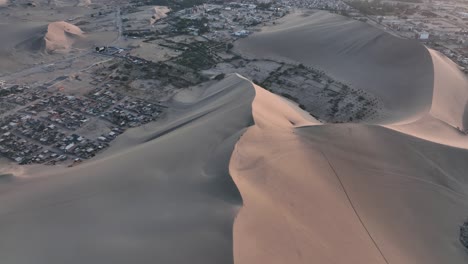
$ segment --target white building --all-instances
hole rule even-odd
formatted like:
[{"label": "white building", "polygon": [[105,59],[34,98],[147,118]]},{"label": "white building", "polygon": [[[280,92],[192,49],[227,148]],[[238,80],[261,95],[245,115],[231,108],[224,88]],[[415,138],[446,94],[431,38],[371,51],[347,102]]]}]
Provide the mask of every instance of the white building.
[{"label": "white building", "polygon": [[418,34],[419,41],[420,40],[428,40],[429,38],[429,33],[427,32],[422,32]]}]

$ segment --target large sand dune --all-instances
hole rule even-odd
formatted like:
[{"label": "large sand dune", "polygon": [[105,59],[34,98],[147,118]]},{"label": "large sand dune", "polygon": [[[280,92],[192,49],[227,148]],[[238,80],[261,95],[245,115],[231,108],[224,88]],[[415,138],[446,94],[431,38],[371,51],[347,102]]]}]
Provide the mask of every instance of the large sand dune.
[{"label": "large sand dune", "polygon": [[101,263],[232,263],[232,228],[233,220],[241,203],[238,193],[228,173],[228,162],[234,146],[244,128],[251,124],[251,103],[254,93],[246,80],[233,76],[205,91],[186,113],[168,121],[156,129],[142,128],[138,131],[140,144],[71,169],[49,170],[36,175],[35,179],[10,181],[6,184],[0,183],[0,252],[2,264]]},{"label": "large sand dune", "polygon": [[467,251],[458,240],[460,225],[468,218],[468,179],[467,175],[468,137],[459,130],[466,130],[466,105],[468,101],[468,81],[453,63],[442,55],[411,41],[401,40],[360,23],[321,12],[309,16],[292,15],[279,24],[241,41],[237,47],[256,56],[271,57],[318,66],[345,82],[349,82],[376,94],[384,101],[390,116],[381,121],[385,126],[360,124],[318,125],[311,119],[297,120],[297,115],[289,114],[290,108],[278,98],[257,87],[253,108],[254,126],[249,128],[237,144],[230,163],[230,171],[245,201],[234,225],[234,249],[236,263],[464,263],[468,261]]},{"label": "large sand dune", "polygon": [[359,89],[363,89],[381,99],[384,105],[385,119],[377,121],[386,121],[390,122],[415,116],[419,116],[421,112],[427,111],[431,102],[431,88],[433,84],[433,71],[431,57],[428,51],[421,45],[414,41],[401,39],[386,33],[367,24],[337,15],[322,11],[311,13],[295,13],[287,16],[271,27],[266,27],[262,31],[236,42],[236,50],[251,57],[276,59],[301,63],[321,69],[336,79]]},{"label": "large sand dune", "polygon": [[50,54],[55,53],[68,53],[75,47],[86,44],[86,37],[83,31],[79,27],[63,21],[56,21],[58,22],[53,22],[46,25],[36,26],[35,27],[31,26],[14,27],[15,35],[11,37],[7,34],[3,34],[8,37],[12,47],[16,52],[23,52],[46,53]]},{"label": "large sand dune", "polygon": [[254,126],[248,129],[237,144],[230,162],[230,172],[242,194],[244,206],[239,213],[234,226],[234,250],[236,263],[420,263],[467,263],[468,254],[458,240],[459,225],[468,217],[468,180],[466,176],[468,151],[436,144],[378,126],[352,124],[336,125],[317,125],[314,120],[298,118],[297,109],[295,114],[282,100],[256,86],[256,97],[253,103]]},{"label": "large sand dune", "polygon": [[[60,169],[36,172],[32,179],[13,178],[0,184],[0,253],[3,263],[156,263],[393,263],[429,264],[444,263],[462,264],[468,262],[468,255],[458,240],[459,225],[466,219],[468,208],[467,150],[436,144],[377,125],[351,124],[321,124],[293,104],[235,74],[203,91],[179,96],[182,113],[175,114],[154,129],[146,127],[133,131],[133,145],[113,151],[101,158],[71,169]],[[242,194],[243,206],[234,220],[241,203],[229,173]]]}]

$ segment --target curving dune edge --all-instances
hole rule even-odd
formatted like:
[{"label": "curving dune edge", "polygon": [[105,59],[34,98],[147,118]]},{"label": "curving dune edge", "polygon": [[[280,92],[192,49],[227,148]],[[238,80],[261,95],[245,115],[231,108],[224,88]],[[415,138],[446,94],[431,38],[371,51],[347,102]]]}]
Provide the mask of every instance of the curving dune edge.
[{"label": "curving dune edge", "polygon": [[[426,128],[424,120],[415,121],[413,125],[416,129],[409,134],[399,133],[383,126],[358,124],[322,125],[279,97],[253,85],[256,93],[252,108],[255,125],[247,129],[236,145],[229,166],[230,172],[243,198],[243,205],[234,224],[234,263],[435,263],[466,263],[468,256],[458,240],[458,228],[465,219],[468,206],[467,194],[468,180],[463,173],[468,167],[465,161],[468,156],[468,150],[446,146],[417,138],[418,134]],[[447,139],[447,134],[431,138],[442,142]],[[433,105],[438,103],[436,98]]]}]

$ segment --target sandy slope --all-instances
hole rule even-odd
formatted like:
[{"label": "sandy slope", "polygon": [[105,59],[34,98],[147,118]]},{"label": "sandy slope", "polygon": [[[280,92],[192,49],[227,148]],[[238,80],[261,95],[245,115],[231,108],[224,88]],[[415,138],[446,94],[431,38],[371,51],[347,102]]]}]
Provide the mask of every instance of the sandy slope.
[{"label": "sandy slope", "polygon": [[159,20],[167,16],[167,13],[171,11],[170,10],[167,6],[154,6],[153,10],[152,8],[153,13],[151,18],[150,19],[150,23],[151,25],[155,23]]},{"label": "sandy slope", "polygon": [[238,142],[231,158],[230,172],[243,197],[244,206],[239,213],[234,226],[234,250],[236,263],[409,263],[415,264],[442,263],[467,263],[468,254],[458,241],[458,227],[467,218],[468,200],[468,180],[466,176],[468,151],[449,147],[422,140],[378,126],[350,124],[338,125],[317,125],[314,120],[298,116],[299,109],[293,110],[279,98],[256,86],[256,95],[253,105],[254,126],[249,128]]},{"label": "sandy slope", "polygon": [[468,152],[468,137],[458,130],[466,128],[466,105],[468,101],[468,82],[452,62],[440,54],[415,43],[397,39],[363,24],[321,12],[308,16],[295,15],[285,18],[283,22],[239,42],[237,48],[245,52],[266,57],[274,57],[321,67],[339,79],[358,85],[379,96],[385,103],[390,116],[380,121],[386,126],[361,124],[317,125],[307,119],[296,121],[296,115],[290,115],[290,107],[275,96],[256,86],[256,97],[253,103],[254,126],[249,128],[238,142],[231,158],[230,172],[244,199],[244,206],[239,213],[234,226],[234,250],[236,263],[432,263],[467,263],[468,255],[458,240],[459,227],[468,216],[468,180],[466,176]]},{"label": "sandy slope", "polygon": [[429,50],[433,61],[434,73],[434,81],[432,102],[429,110],[418,119],[389,125],[387,127],[416,137],[446,145],[468,149],[468,136],[463,132],[468,130],[467,102],[468,104],[468,79],[460,72],[455,64],[443,55],[433,50]]},{"label": "sandy slope", "polygon": [[239,195],[228,174],[228,163],[234,145],[244,128],[251,123],[251,102],[254,92],[244,79],[232,76],[205,91],[186,113],[154,129],[144,128],[147,132],[140,137],[140,144],[71,169],[61,169],[49,171],[30,180],[18,180],[4,184],[0,183],[0,252],[2,264],[123,263],[232,263],[232,223],[240,204]]},{"label": "sandy slope", "polygon": [[44,37],[45,45],[45,51],[53,53],[53,52],[64,53],[69,52],[75,42],[80,40],[80,39],[84,38],[84,34],[79,27],[73,25],[63,21],[59,21],[48,24],[47,32]]},{"label": "sandy slope", "polygon": [[236,42],[235,49],[248,56],[260,58],[272,58],[300,63],[321,69],[338,80],[364,90],[381,99],[384,105],[384,111],[388,113],[381,121],[391,122],[416,116],[428,110],[431,102],[431,88],[433,84],[433,71],[431,57],[428,51],[421,45],[415,41],[400,39],[364,23],[326,12],[305,13],[294,13],[283,18],[274,26],[264,28],[259,32]]}]

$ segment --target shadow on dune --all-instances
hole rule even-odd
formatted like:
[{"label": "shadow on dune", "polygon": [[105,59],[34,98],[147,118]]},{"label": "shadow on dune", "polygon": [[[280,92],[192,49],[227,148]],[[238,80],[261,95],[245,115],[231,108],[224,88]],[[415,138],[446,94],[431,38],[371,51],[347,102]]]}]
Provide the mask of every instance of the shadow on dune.
[{"label": "shadow on dune", "polygon": [[466,130],[468,129],[468,102],[465,106],[464,110],[463,119],[463,128],[461,129]]},{"label": "shadow on dune", "polygon": [[45,264],[104,263],[124,264],[131,263],[195,263],[204,264],[233,263],[233,221],[242,202],[238,191],[229,175],[228,164],[234,146],[244,129],[252,123],[252,112],[251,108],[254,92],[249,82],[233,74],[207,90],[205,98],[192,106],[188,111],[163,127],[156,126],[152,132],[141,137],[141,143],[94,161],[66,170],[61,169],[25,182],[13,191],[0,195],[0,252],[2,264],[25,263]]},{"label": "shadow on dune", "polygon": [[349,85],[354,88],[364,90],[382,100],[383,105],[382,118],[376,123],[398,121],[428,111],[431,105],[434,71],[431,57],[426,48],[415,40],[402,39],[384,32],[370,25],[334,14],[320,11],[310,14],[294,13],[283,18],[277,25],[269,27],[244,39],[237,41],[235,48],[247,56],[255,58],[265,58],[304,64],[324,71],[335,79]]}]

